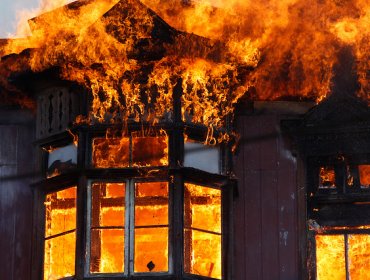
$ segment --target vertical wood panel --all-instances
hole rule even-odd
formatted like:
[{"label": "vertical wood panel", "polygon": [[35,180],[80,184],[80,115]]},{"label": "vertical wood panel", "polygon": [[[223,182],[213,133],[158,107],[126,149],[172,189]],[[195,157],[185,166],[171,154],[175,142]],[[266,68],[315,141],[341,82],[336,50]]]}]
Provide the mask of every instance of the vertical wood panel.
[{"label": "vertical wood panel", "polygon": [[[233,240],[234,250],[234,256],[233,260],[234,264],[234,280],[244,280],[246,274],[245,267],[245,249],[246,245],[245,232],[245,191],[244,184],[239,183],[238,188],[238,195],[234,202],[234,211],[233,209],[234,217],[234,236]],[[237,178],[244,178],[244,170],[243,166],[244,158],[244,150],[239,150],[237,154],[234,158],[234,171]],[[238,132],[239,131],[243,132],[244,128],[244,118],[240,118],[237,123]]]},{"label": "vertical wood panel", "polygon": [[261,210],[261,191],[260,187],[261,183],[261,172],[256,170],[252,171],[247,171],[245,175],[244,184],[247,190],[245,196],[245,243],[246,241],[245,248],[246,260],[245,264],[246,272],[244,279],[262,279],[262,244],[261,233],[262,229]]},{"label": "vertical wood panel", "polygon": [[33,197],[30,185],[34,169],[32,148],[33,130],[33,125],[15,125],[0,125],[0,197],[0,264],[0,279],[13,280],[21,279],[26,280],[30,279],[31,261],[32,219],[32,213]]},{"label": "vertical wood panel", "polygon": [[[235,202],[235,270],[236,280],[298,280],[298,258],[297,211],[296,163],[279,133],[279,128],[281,116],[274,114],[269,115],[258,115],[238,117],[238,130],[241,134],[239,153],[235,160],[235,171],[239,180],[239,201]],[[244,211],[245,222],[241,222],[243,216],[238,214]],[[239,239],[244,236],[244,242]],[[244,225],[244,235],[242,234]]]},{"label": "vertical wood panel", "polygon": [[261,219],[262,228],[261,232],[262,254],[262,270],[263,274],[261,279],[266,280],[274,280],[279,279],[279,272],[278,231],[277,201],[277,185],[276,187],[277,180],[276,171],[263,171],[261,174]]}]

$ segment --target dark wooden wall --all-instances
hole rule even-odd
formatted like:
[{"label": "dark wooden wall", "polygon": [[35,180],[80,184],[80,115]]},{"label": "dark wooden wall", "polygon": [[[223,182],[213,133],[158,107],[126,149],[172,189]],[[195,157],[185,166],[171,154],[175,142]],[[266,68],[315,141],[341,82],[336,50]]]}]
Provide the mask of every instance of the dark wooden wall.
[{"label": "dark wooden wall", "polygon": [[31,255],[32,249],[31,245],[32,233],[32,212],[33,198],[32,191],[30,187],[31,180],[34,175],[34,159],[32,143],[34,138],[34,129],[32,121],[32,116],[24,112],[0,109],[0,279],[5,280],[25,280],[30,279],[31,263]]},{"label": "dark wooden wall", "polygon": [[241,136],[239,148],[234,159],[234,170],[238,179],[238,189],[239,193],[234,203],[234,280],[297,280],[301,278],[298,225],[300,216],[305,213],[298,213],[297,163],[291,152],[291,148],[281,134],[280,129],[280,121],[306,111],[305,105],[296,107],[288,102],[281,103],[266,103],[266,109],[262,103],[250,114],[238,115],[237,120],[237,129]]}]

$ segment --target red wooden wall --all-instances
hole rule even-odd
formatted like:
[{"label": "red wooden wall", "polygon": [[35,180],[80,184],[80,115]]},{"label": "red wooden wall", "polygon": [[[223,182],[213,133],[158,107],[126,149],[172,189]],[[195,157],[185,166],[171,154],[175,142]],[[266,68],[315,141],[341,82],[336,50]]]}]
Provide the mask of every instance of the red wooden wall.
[{"label": "red wooden wall", "polygon": [[237,116],[237,129],[241,136],[239,147],[234,159],[234,170],[238,179],[238,196],[235,200],[234,205],[234,280],[295,280],[300,279],[300,266],[298,226],[298,216],[303,214],[298,212],[297,163],[280,131],[280,121],[306,111],[307,107],[287,102],[264,104],[268,107],[263,109],[264,103],[260,104],[260,108],[249,114]]},{"label": "red wooden wall", "polygon": [[34,128],[32,124],[32,117],[24,113],[5,110],[0,110],[0,253],[0,279],[5,280],[26,280],[30,279],[32,249],[31,245],[32,231],[32,204],[33,198],[32,191],[30,187],[31,179],[34,174],[34,161],[32,142],[34,138]]}]

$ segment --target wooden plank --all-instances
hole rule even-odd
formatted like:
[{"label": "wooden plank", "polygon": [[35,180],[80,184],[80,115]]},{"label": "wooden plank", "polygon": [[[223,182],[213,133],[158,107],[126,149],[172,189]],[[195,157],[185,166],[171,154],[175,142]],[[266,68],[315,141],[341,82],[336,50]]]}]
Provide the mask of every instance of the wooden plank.
[{"label": "wooden plank", "polygon": [[[238,185],[238,196],[234,200],[234,219],[233,223],[234,227],[234,235],[233,239],[234,251],[233,262],[234,278],[232,279],[239,280],[244,280],[246,275],[245,268],[245,255],[246,251],[245,228],[245,203],[244,168],[245,162],[243,149],[239,149],[237,154],[234,158],[234,171],[237,178],[239,178]],[[244,136],[243,133],[245,117],[239,117],[237,124],[238,130],[243,134],[240,136]]]},{"label": "wooden plank", "polygon": [[274,170],[270,171],[261,171],[261,221],[262,255],[261,259],[262,267],[262,277],[258,279],[269,280],[275,280],[279,279],[279,255],[278,222],[277,195],[278,191],[277,186],[277,172]]},{"label": "wooden plank", "polygon": [[245,195],[245,244],[244,250],[246,255],[245,260],[245,272],[244,279],[262,279],[262,246],[261,233],[262,229],[261,212],[261,172],[257,170],[250,170],[246,172],[244,180],[244,186],[246,190]]},{"label": "wooden plank", "polygon": [[16,166],[1,166],[0,169],[0,237],[1,235],[0,244],[0,249],[2,253],[0,255],[0,275],[6,279],[14,279],[14,254],[15,232],[15,208],[13,203],[16,198],[16,194],[13,190],[13,186],[11,181],[7,181],[6,178],[11,176],[13,177],[16,173]]},{"label": "wooden plank", "polygon": [[281,160],[281,167],[278,172],[278,186],[279,192],[278,192],[279,236],[279,249],[280,271],[280,279],[293,279],[298,277],[298,247],[297,224],[297,195],[295,185],[296,180],[294,168],[290,165]]},{"label": "wooden plank", "polygon": [[31,234],[33,225],[32,224],[32,215],[33,207],[32,192],[29,186],[30,182],[27,182],[27,180],[16,180],[17,187],[12,189],[17,193],[17,200],[15,206],[15,217],[14,246],[13,244],[14,256],[13,260],[14,262],[14,279],[29,279],[31,272],[31,264],[32,236]]},{"label": "wooden plank", "polygon": [[241,132],[241,136],[239,149],[244,152],[245,158],[242,164],[242,168],[252,170],[258,170],[261,164],[260,161],[260,147],[259,143],[260,139],[260,133],[259,129],[260,124],[257,117],[253,116],[243,117],[244,126],[243,127],[243,131]]},{"label": "wooden plank", "polygon": [[0,148],[0,164],[3,165],[7,165],[16,164],[17,160],[17,146],[13,143],[16,143],[18,135],[18,131],[17,126],[14,125],[10,126],[2,126],[4,125],[0,126],[1,135],[0,142],[1,143]]},{"label": "wooden plank", "polygon": [[258,121],[259,127],[259,133],[260,142],[259,140],[260,150],[260,169],[265,170],[275,170],[277,167],[277,158],[278,160],[277,153],[277,129],[278,123],[275,115],[269,115],[265,116],[260,116]]}]

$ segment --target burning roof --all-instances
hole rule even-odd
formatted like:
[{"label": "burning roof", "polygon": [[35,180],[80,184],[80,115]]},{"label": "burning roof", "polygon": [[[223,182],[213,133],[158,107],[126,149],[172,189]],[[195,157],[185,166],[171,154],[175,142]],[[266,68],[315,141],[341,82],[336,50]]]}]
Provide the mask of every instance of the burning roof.
[{"label": "burning roof", "polygon": [[[40,72],[56,66],[60,68],[61,78],[82,84],[91,91],[93,98],[93,118],[103,121],[107,119],[107,111],[112,119],[117,114],[124,119],[130,118],[139,119],[146,113],[148,120],[153,121],[164,115],[172,100],[172,90],[181,77],[183,85],[185,110],[194,117],[193,121],[216,126],[221,124],[223,115],[231,112],[233,103],[245,92],[242,80],[242,76],[238,77],[238,69],[245,72],[249,65],[241,64],[237,65],[232,60],[233,55],[225,51],[221,42],[179,31],[171,27],[150,9],[137,0],[125,0],[119,1],[104,0],[96,2],[90,1],[75,2],[31,20],[30,24],[33,34],[27,42],[30,49],[23,51],[18,55],[12,55],[2,59],[3,71],[2,77],[9,78],[11,74],[29,71]],[[11,50],[17,49],[16,40],[5,47]],[[95,17],[85,17],[87,7],[94,10],[89,12]],[[6,79],[1,83],[8,88]],[[95,3],[103,4],[101,6],[95,7]],[[108,10],[97,17],[103,10]]]},{"label": "burning roof", "polygon": [[233,112],[233,105],[242,97],[273,100],[286,98],[320,100],[330,92],[334,66],[341,48],[349,46],[354,55],[356,71],[360,86],[357,92],[367,100],[369,75],[369,31],[366,27],[370,16],[370,9],[365,0],[347,1],[319,1],[287,0],[277,4],[270,1],[229,1],[220,8],[211,7],[210,2],[126,0],[80,0],[37,17],[29,21],[33,36],[20,40],[13,40],[0,47],[0,54],[19,53],[1,59],[1,87],[13,90],[8,84],[9,76],[24,72],[40,72],[58,66],[62,79],[78,83],[87,88],[93,96],[92,113],[90,117],[103,122],[118,115],[122,118],[147,119],[155,122],[164,115],[172,100],[172,90],[178,82],[182,84],[184,117],[191,116],[192,121],[214,127],[223,125],[225,117]]}]

